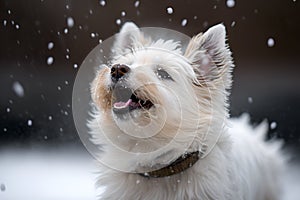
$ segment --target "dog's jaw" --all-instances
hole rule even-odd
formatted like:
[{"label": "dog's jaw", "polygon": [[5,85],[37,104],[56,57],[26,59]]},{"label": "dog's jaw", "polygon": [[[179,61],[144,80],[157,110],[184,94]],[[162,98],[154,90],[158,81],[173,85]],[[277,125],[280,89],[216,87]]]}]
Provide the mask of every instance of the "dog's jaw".
[{"label": "dog's jaw", "polygon": [[[112,106],[112,111],[115,116],[121,119],[129,119],[127,118],[132,117],[136,118],[136,114],[141,112],[145,114],[149,113],[151,109],[155,109],[154,103],[150,100],[150,98],[146,96],[142,96],[140,91],[141,89],[134,90],[133,88],[128,87],[128,86],[121,83],[113,86],[113,93],[112,97],[113,101]],[[134,113],[133,115],[131,114]]]}]

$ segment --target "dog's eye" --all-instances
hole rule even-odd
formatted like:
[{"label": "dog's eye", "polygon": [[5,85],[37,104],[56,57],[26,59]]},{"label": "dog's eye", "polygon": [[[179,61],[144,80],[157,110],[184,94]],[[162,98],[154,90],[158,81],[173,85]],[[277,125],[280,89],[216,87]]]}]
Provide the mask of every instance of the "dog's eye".
[{"label": "dog's eye", "polygon": [[167,73],[169,72],[167,72],[163,69],[162,68],[158,68],[156,71],[156,73],[158,77],[158,78],[162,79],[173,80],[173,78]]}]

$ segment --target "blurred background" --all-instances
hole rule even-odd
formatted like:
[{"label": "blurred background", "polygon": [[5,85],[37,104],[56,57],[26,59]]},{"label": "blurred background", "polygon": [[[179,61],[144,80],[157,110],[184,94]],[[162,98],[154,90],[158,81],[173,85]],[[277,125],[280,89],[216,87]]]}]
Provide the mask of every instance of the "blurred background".
[{"label": "blurred background", "polygon": [[[88,0],[84,1],[66,0],[33,0],[29,1],[7,0],[0,0],[0,130],[0,199],[94,199],[93,176],[87,172],[94,171],[90,165],[91,159],[81,142],[75,128],[72,116],[72,89],[76,74],[83,60],[96,45],[116,33],[125,21],[133,21],[139,26],[155,26],[173,29],[191,36],[203,31],[218,23],[222,23],[227,27],[228,41],[235,61],[234,82],[230,100],[231,106],[230,113],[234,117],[246,112],[250,114],[254,125],[267,118],[270,124],[269,138],[282,138],[285,142],[284,148],[291,157],[291,163],[297,163],[300,157],[300,65],[300,9],[299,0],[249,1],[225,0],[204,0],[128,1]],[[288,192],[289,199],[300,199],[299,193]],[[300,177],[297,173],[290,173],[289,178]],[[293,165],[293,170],[299,171],[299,168]],[[295,187],[292,183],[289,188]]]}]

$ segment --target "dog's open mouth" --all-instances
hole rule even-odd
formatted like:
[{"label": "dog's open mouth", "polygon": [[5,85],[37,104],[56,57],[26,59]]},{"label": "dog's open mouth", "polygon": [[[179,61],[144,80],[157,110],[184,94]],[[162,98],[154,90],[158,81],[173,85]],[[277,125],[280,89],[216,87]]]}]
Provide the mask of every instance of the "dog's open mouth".
[{"label": "dog's open mouth", "polygon": [[125,86],[118,86],[114,88],[113,93],[113,112],[120,115],[125,114],[138,109],[148,110],[154,105],[150,100],[146,99],[142,99],[137,96],[137,91],[133,91],[129,88]]}]

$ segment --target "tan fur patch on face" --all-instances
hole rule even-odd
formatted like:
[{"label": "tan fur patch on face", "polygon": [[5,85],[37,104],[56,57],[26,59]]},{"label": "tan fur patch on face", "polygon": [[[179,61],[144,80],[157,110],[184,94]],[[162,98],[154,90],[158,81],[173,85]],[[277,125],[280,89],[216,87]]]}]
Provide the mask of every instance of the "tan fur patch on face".
[{"label": "tan fur patch on face", "polygon": [[103,111],[108,111],[110,108],[111,110],[112,102],[112,94],[111,90],[107,87],[106,82],[106,74],[109,73],[110,73],[110,69],[107,67],[106,67],[99,72],[95,78],[92,84],[91,92],[92,94],[92,99],[97,106]]}]

